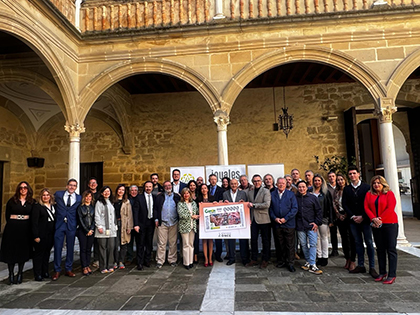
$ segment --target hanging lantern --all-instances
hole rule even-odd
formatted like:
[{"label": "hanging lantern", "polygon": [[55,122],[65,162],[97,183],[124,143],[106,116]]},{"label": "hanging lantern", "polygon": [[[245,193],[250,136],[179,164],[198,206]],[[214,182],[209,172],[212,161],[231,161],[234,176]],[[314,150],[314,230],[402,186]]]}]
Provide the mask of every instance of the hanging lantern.
[{"label": "hanging lantern", "polygon": [[283,109],[282,107],[283,114],[279,115],[278,119],[279,123],[279,131],[283,131],[285,134],[287,139],[289,133],[293,128],[293,115],[289,115],[288,111],[288,107],[286,107],[285,87],[283,87]]}]

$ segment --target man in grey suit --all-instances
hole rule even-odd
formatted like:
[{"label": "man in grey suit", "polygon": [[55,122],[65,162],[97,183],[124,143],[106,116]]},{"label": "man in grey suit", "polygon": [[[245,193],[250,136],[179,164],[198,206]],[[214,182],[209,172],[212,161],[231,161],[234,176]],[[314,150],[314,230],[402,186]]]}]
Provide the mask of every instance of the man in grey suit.
[{"label": "man in grey suit", "polygon": [[257,265],[258,253],[258,236],[261,231],[262,245],[262,262],[260,268],[267,268],[270,257],[271,231],[271,223],[269,211],[271,200],[270,190],[262,188],[262,179],[260,175],[253,175],[252,181],[254,186],[248,192],[248,197],[251,219],[251,261],[245,266],[249,267]]},{"label": "man in grey suit", "polygon": [[[231,179],[230,184],[231,189],[223,193],[223,199],[225,203],[240,202],[247,202],[247,194],[243,191],[238,189],[239,184],[237,179]],[[231,265],[235,263],[236,250],[236,239],[228,239],[228,260],[227,265]],[[245,248],[248,252],[249,248],[249,244],[247,239],[240,239],[241,257],[245,250]],[[242,261],[246,263],[247,257],[242,257]]]}]

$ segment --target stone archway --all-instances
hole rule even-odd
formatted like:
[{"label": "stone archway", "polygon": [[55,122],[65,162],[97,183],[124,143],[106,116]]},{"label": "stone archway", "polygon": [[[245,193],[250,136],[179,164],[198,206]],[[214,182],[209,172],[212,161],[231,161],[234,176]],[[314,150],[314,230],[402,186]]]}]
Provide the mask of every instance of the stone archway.
[{"label": "stone archway", "polygon": [[220,107],[218,93],[208,79],[194,70],[182,64],[164,59],[146,58],[142,58],[128,62],[122,62],[115,65],[99,74],[81,91],[80,98],[83,104],[89,104],[82,111],[80,117],[82,122],[83,121],[95,100],[111,86],[123,79],[136,74],[149,73],[155,73],[172,76],[185,81],[191,85],[202,95],[209,105],[213,113]]},{"label": "stone archway", "polygon": [[[62,101],[61,102],[67,110],[64,112],[67,120],[70,122],[77,122],[76,99],[75,88],[70,77],[70,73],[60,60],[52,48],[51,41],[50,34],[46,34],[44,29],[41,29],[29,19],[22,19],[10,14],[10,12],[0,12],[0,30],[17,37],[34,50],[43,61],[55,79],[57,87],[60,92]],[[59,49],[67,52],[67,55],[72,55],[73,53],[69,47],[63,47],[64,44],[61,43]]]},{"label": "stone archway", "polygon": [[129,118],[126,106],[127,105],[133,106],[133,103],[128,92],[117,84],[115,84],[112,86],[103,93],[103,96],[109,99],[118,119],[121,131],[121,140],[123,144],[123,151],[127,154],[131,152],[134,142],[129,122]]},{"label": "stone archway", "polygon": [[221,103],[222,109],[229,113],[237,97],[247,84],[259,75],[270,69],[283,64],[299,61],[322,63],[337,68],[353,77],[365,87],[376,101],[387,94],[385,88],[381,83],[379,76],[362,63],[353,57],[337,50],[320,47],[304,47],[283,48],[263,55],[251,62],[232,78],[222,93],[222,99]]},{"label": "stone archway", "polygon": [[391,75],[386,85],[387,87],[387,96],[395,100],[396,99],[401,88],[404,84],[413,71],[415,71],[420,65],[420,49],[418,49],[413,52],[405,59],[401,62]]}]

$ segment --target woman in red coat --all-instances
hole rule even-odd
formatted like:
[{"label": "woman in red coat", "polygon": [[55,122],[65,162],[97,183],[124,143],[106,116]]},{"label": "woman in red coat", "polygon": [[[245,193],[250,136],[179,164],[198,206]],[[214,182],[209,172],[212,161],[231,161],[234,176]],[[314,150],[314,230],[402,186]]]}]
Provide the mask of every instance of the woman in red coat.
[{"label": "woman in red coat", "polygon": [[[398,231],[398,218],[395,211],[396,201],[395,195],[390,189],[388,184],[384,177],[378,175],[371,178],[371,189],[366,195],[364,203],[365,212],[370,218],[374,238],[377,249],[378,262],[380,275],[374,280],[378,282],[385,280],[383,284],[391,284],[396,280],[397,258],[397,252],[396,248]],[[386,272],[387,256],[388,253],[389,267],[389,273]]]}]

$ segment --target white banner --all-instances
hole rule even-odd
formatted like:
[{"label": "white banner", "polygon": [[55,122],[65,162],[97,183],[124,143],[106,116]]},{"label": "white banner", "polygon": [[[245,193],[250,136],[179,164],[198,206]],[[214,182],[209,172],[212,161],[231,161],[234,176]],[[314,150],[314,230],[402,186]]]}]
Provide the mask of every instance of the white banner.
[{"label": "white banner", "polygon": [[181,182],[188,184],[189,180],[196,180],[198,176],[199,177],[202,176],[205,182],[205,170],[203,166],[192,166],[188,167],[171,167],[170,171],[171,177],[171,182],[172,180],[172,172],[175,168],[180,170],[180,178]]},{"label": "white banner", "polygon": [[271,174],[274,178],[274,186],[276,183],[276,181],[278,177],[282,177],[285,175],[284,170],[284,164],[264,164],[262,165],[248,165],[248,175],[249,181],[251,184],[252,177],[256,174],[260,175],[263,180],[265,174]]},{"label": "white banner", "polygon": [[240,176],[246,174],[246,166],[244,165],[212,165],[210,166],[206,166],[206,181],[208,184],[208,179],[209,175],[214,174],[216,175],[218,180],[217,185],[221,186],[223,177],[227,177],[230,179],[234,179],[234,178],[239,180]]}]

